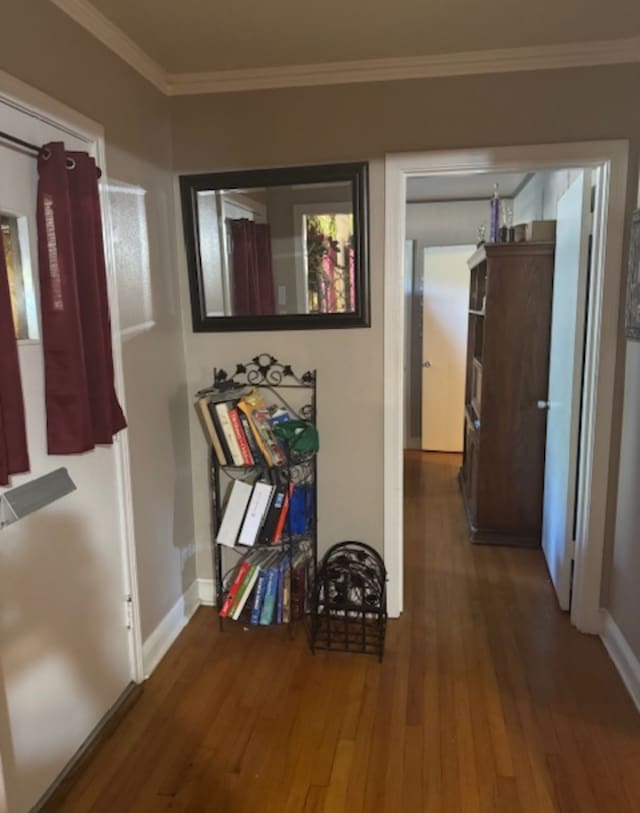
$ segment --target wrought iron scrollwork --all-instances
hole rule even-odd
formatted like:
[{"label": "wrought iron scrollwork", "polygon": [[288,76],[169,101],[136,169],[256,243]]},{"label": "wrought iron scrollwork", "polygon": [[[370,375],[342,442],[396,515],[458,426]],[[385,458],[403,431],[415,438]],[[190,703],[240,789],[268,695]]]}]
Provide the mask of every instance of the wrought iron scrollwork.
[{"label": "wrought iron scrollwork", "polygon": [[292,366],[288,364],[283,364],[275,357],[269,354],[264,353],[253,357],[248,363],[237,364],[235,372],[230,376],[224,369],[215,370],[215,386],[234,386],[246,384],[254,386],[279,386],[288,382],[302,386],[312,386],[315,380],[315,373],[311,371],[305,372],[302,376],[298,376],[293,370]]}]

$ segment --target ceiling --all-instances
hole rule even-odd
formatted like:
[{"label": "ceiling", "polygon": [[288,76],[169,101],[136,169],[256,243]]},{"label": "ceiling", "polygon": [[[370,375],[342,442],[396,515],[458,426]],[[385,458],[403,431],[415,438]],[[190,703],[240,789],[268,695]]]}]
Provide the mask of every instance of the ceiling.
[{"label": "ceiling", "polygon": [[167,73],[201,72],[418,56],[627,38],[640,36],[640,2],[633,0],[536,0],[516,3],[510,0],[393,0],[323,0],[311,4],[294,0],[179,0],[69,0],[55,4],[62,6],[91,6],[119,28]]},{"label": "ceiling", "polygon": [[487,200],[492,196],[495,184],[498,183],[501,197],[508,198],[514,197],[530,176],[526,173],[486,173],[482,174],[452,176],[433,176],[407,179],[407,202],[457,201],[483,199]]}]

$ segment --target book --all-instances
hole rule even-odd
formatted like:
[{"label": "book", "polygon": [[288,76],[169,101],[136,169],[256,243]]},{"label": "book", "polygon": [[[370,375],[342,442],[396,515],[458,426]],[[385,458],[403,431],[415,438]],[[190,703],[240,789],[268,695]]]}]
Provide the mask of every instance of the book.
[{"label": "book", "polygon": [[238,619],[253,590],[255,584],[260,572],[260,567],[257,561],[252,561],[249,571],[246,575],[237,593],[229,614],[234,620]]},{"label": "book", "polygon": [[198,414],[206,437],[211,444],[220,465],[224,466],[228,464],[209,409],[209,400],[205,395],[196,401],[195,406]]},{"label": "book", "polygon": [[268,567],[276,557],[276,552],[269,551],[265,558],[261,560],[259,573],[255,588],[250,623],[255,624],[259,623],[264,597],[266,592]]},{"label": "book", "polygon": [[284,611],[284,587],[286,574],[290,566],[290,556],[286,552],[281,558],[279,570],[276,609],[276,622],[279,624],[283,623]]},{"label": "book", "polygon": [[266,589],[259,621],[260,625],[269,625],[273,622],[277,597],[278,581],[280,571],[279,560],[282,557],[278,557],[274,563],[272,563],[267,572],[267,578]]},{"label": "book", "polygon": [[233,465],[241,466],[244,465],[244,460],[239,443],[232,425],[229,413],[230,404],[225,402],[215,404],[215,410],[231,456],[231,461]]},{"label": "book", "polygon": [[265,518],[263,526],[260,532],[259,539],[260,543],[268,545],[272,543],[280,517],[288,490],[286,485],[276,485],[272,500]]},{"label": "book", "polygon": [[254,437],[266,460],[268,465],[279,465],[285,461],[284,452],[271,428],[269,411],[264,401],[256,389],[251,394],[243,397],[238,402],[238,406],[248,418]]},{"label": "book", "polygon": [[257,443],[251,428],[247,415],[238,408],[237,412],[248,443],[251,454],[254,460],[254,465],[267,465],[265,458]]},{"label": "book", "polygon": [[244,465],[250,466],[254,466],[254,459],[252,454],[243,428],[240,421],[238,409],[233,406],[229,406],[228,411],[228,415],[240,449]]},{"label": "book", "polygon": [[244,521],[253,490],[251,485],[239,480],[234,480],[231,489],[227,503],[216,538],[218,544],[234,547]]},{"label": "book", "polygon": [[233,464],[233,460],[231,452],[221,424],[220,419],[216,410],[216,403],[218,402],[209,401],[207,405],[209,410],[209,412],[226,460],[226,465],[229,465]]},{"label": "book", "polygon": [[281,511],[273,533],[271,544],[275,545],[279,544],[282,537],[289,508],[290,501],[295,488],[293,484],[289,484],[288,491],[286,492]]},{"label": "book", "polygon": [[283,575],[282,609],[282,623],[289,623],[290,619],[290,601],[291,579],[291,565],[288,563]]},{"label": "book", "polygon": [[239,563],[233,580],[218,615],[223,618],[227,616],[233,604],[237,594],[246,576],[250,569],[250,563],[246,558]]},{"label": "book", "polygon": [[240,533],[238,542],[242,545],[253,546],[257,539],[271,501],[274,490],[274,486],[269,483],[257,481],[254,486],[250,501],[248,505]]}]

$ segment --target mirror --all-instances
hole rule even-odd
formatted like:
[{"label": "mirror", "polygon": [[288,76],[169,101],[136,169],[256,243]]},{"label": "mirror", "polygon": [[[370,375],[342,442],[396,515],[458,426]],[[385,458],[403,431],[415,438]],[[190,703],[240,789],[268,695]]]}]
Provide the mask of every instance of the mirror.
[{"label": "mirror", "polygon": [[370,326],[367,254],[367,165],[363,163],[180,176],[180,181],[194,331],[308,329]]}]

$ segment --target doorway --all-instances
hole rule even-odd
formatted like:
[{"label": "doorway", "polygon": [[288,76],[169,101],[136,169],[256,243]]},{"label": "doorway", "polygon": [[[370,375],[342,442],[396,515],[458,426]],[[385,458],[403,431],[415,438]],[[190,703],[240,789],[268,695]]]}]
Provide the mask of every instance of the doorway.
[{"label": "doorway", "polygon": [[594,209],[592,268],[589,291],[584,369],[584,395],[580,412],[584,442],[580,462],[581,479],[575,515],[576,536],[574,593],[571,609],[571,621],[582,631],[600,632],[599,594],[601,578],[611,425],[613,380],[617,330],[628,148],[625,142],[600,143],[538,146],[445,153],[432,153],[386,157],[385,341],[385,383],[387,388],[385,418],[385,556],[390,575],[389,600],[391,615],[398,615],[402,609],[402,435],[400,416],[402,412],[402,343],[398,341],[398,319],[402,322],[403,313],[398,294],[401,290],[397,270],[403,267],[406,222],[404,207],[408,179],[421,176],[458,176],[474,173],[554,170],[569,167],[584,167],[600,173]]},{"label": "doorway", "polygon": [[[128,451],[125,437],[119,437],[112,447],[95,448],[90,454],[49,457],[46,447],[42,345],[38,323],[36,195],[37,167],[33,154],[4,142],[0,142],[0,171],[3,181],[0,197],[5,252],[10,258],[9,276],[20,296],[14,296],[15,310],[23,314],[17,335],[31,467],[30,473],[13,477],[11,486],[18,486],[64,465],[78,488],[74,493],[4,528],[0,536],[0,593],[3,602],[2,649],[0,656],[0,737],[2,744],[2,774],[7,807],[14,813],[27,813],[52,785],[130,684],[141,679],[141,654],[128,477]],[[30,90],[15,82],[19,98],[4,88],[0,88],[0,129],[33,145],[63,140],[67,148],[91,152],[104,168],[104,154],[99,130],[70,111],[62,119],[45,112],[40,94],[32,107]],[[113,346],[117,387],[122,391],[120,344]],[[118,312],[112,290],[112,334],[118,337]]]}]

